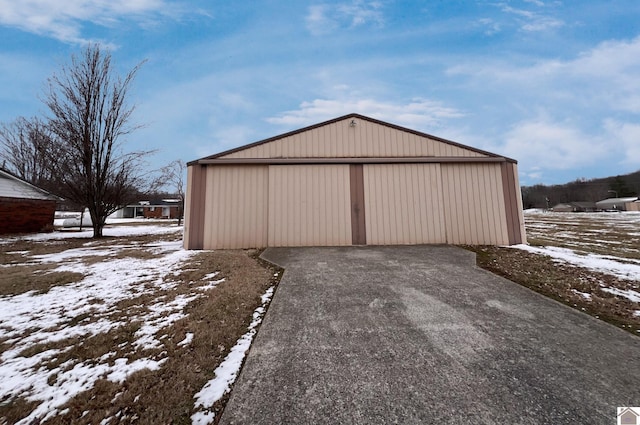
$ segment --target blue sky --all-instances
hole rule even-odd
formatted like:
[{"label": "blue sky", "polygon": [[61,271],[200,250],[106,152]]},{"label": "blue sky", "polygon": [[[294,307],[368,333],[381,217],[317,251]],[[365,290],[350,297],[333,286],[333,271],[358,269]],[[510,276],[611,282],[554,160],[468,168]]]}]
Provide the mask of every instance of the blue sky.
[{"label": "blue sky", "polygon": [[159,149],[149,161],[151,167],[160,167],[175,159],[191,160],[353,112],[355,112],[518,159],[521,184],[554,183],[626,173],[640,169],[640,2],[636,0],[392,1],[246,1],[242,2],[162,0],[0,0],[0,121],[9,122],[19,116],[43,115],[46,111],[41,101],[46,80],[89,42],[99,42],[111,48],[114,63],[122,74],[146,58],[133,87],[130,100],[137,105],[134,120],[146,126],[127,138],[128,149]]}]

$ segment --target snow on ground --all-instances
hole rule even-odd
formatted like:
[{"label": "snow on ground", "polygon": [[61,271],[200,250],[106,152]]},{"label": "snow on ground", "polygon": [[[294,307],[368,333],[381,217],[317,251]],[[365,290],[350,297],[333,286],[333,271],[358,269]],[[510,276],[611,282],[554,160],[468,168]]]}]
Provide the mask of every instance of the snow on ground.
[{"label": "snow on ground", "polygon": [[[516,245],[512,247],[534,253],[550,256],[556,261],[570,264],[617,277],[625,280],[640,281],[640,258],[638,251],[638,239],[640,235],[640,212],[596,213],[556,213],[537,210],[526,210],[524,214],[528,239],[543,245],[532,246],[528,245]],[[640,303],[640,293],[633,290],[624,290],[602,286],[603,291]]]},{"label": "snow on ground", "polygon": [[261,322],[267,306],[273,296],[274,288],[272,285],[261,297],[261,305],[253,312],[253,319],[249,326],[247,331],[236,343],[222,363],[216,369],[214,378],[205,384],[203,388],[195,395],[195,401],[194,405],[196,411],[191,417],[193,425],[203,425],[212,424],[215,418],[215,414],[212,410],[214,403],[221,399],[230,389],[236,378],[239,372],[247,352],[257,331],[257,327]]},{"label": "snow on ground", "polygon": [[[181,241],[151,243],[139,246],[155,254],[147,258],[110,258],[106,261],[83,262],[86,257],[110,257],[125,247],[120,245],[102,246],[90,239],[82,248],[72,249],[59,253],[28,257],[29,264],[38,263],[58,264],[52,271],[72,271],[84,274],[85,278],[75,283],[53,287],[46,293],[29,292],[10,296],[0,296],[0,337],[9,348],[0,355],[0,393],[4,398],[21,396],[31,401],[40,403],[30,415],[17,423],[22,424],[43,421],[58,414],[58,409],[77,394],[92,388],[97,379],[104,378],[114,382],[122,382],[131,374],[142,369],[158,370],[166,359],[166,354],[154,354],[131,361],[127,359],[127,354],[144,352],[162,345],[156,334],[184,316],[184,308],[188,303],[202,295],[202,291],[176,296],[162,295],[143,305],[128,306],[126,315],[119,315],[118,302],[147,294],[153,295],[160,290],[170,290],[178,284],[171,280],[172,273],[180,271],[185,260],[189,259],[196,252],[183,250]],[[71,338],[87,338],[119,328],[136,321],[142,324],[135,334],[135,341],[117,352],[106,353],[101,358],[83,361],[73,358],[58,365],[56,359],[74,347],[53,348],[31,355],[25,351],[39,344],[55,343]],[[183,229],[176,226],[135,226],[107,227],[103,233],[107,236],[120,236],[177,233]],[[77,232],[58,232],[22,237],[29,240],[47,241],[69,237],[91,237],[91,231]],[[210,287],[214,286],[220,281],[210,282]]]},{"label": "snow on ground", "polygon": [[537,247],[520,244],[511,247],[535,253],[550,256],[555,260],[568,263],[602,273],[609,274],[623,279],[632,280],[640,280],[640,260],[627,259],[580,252],[571,249],[549,246],[551,247]]}]

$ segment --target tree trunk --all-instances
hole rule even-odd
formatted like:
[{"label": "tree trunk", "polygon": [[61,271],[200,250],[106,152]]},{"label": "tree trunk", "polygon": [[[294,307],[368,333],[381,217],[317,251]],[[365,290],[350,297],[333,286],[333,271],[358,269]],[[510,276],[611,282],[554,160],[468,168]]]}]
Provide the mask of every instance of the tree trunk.
[{"label": "tree trunk", "polygon": [[96,223],[93,223],[93,238],[102,238],[103,236],[103,225],[98,222],[94,222]]}]

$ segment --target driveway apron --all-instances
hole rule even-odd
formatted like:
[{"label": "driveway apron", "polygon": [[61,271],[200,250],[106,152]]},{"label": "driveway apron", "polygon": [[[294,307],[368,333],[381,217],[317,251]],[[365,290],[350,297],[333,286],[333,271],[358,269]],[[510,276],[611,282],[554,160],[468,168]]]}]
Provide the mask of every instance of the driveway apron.
[{"label": "driveway apron", "polygon": [[363,247],[295,248],[268,248],[262,257],[285,268],[285,272],[239,376],[222,417],[221,424],[520,424],[616,424],[616,406],[640,406],[640,339],[614,327],[476,267],[474,253],[448,246]]}]

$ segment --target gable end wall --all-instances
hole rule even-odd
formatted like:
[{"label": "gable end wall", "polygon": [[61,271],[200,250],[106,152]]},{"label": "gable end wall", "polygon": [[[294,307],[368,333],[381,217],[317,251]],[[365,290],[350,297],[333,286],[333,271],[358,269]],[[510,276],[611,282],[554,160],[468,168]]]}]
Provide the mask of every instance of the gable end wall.
[{"label": "gable end wall", "polygon": [[352,158],[357,157],[364,158],[387,157],[485,157],[489,156],[478,151],[458,145],[437,140],[414,133],[393,128],[363,119],[354,118],[356,125],[350,125],[352,117],[333,123],[288,135],[270,141],[234,151],[228,154],[217,157],[221,159],[256,158]]}]

